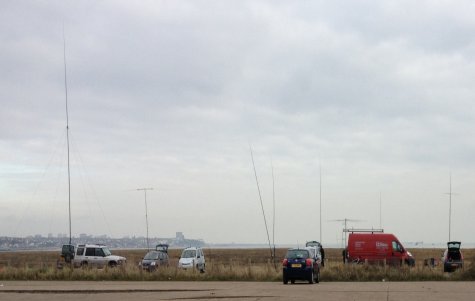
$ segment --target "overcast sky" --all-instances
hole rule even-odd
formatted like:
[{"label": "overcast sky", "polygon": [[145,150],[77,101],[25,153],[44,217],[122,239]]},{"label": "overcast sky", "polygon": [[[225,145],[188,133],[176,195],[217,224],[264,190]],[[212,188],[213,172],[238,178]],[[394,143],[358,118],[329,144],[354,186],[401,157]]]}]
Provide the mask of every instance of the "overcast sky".
[{"label": "overcast sky", "polygon": [[333,220],[356,219],[348,225],[359,228],[380,227],[397,235],[402,242],[443,242],[448,240],[449,180],[451,174],[452,178],[452,238],[474,243],[473,230],[475,179],[475,3],[471,1],[21,1],[5,0],[0,2],[0,236],[68,233],[67,150],[63,50],[63,23],[65,29],[70,133],[72,234],[89,233],[120,237],[128,235],[146,236],[144,194],[136,188],[153,187],[147,194],[150,236],[174,237],[176,231],[214,243],[267,243],[266,233],[250,153],[252,148],[270,235],[272,240],[273,209],[272,166],[275,180],[275,243],[295,244],[320,238],[320,168],[321,172],[323,243],[340,244],[342,223]]}]

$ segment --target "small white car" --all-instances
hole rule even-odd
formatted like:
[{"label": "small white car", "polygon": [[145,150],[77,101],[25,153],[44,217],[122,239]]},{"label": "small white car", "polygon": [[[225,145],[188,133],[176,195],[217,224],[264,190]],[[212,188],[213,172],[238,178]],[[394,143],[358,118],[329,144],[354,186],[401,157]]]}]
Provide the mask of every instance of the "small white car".
[{"label": "small white car", "polygon": [[76,254],[72,260],[74,267],[96,267],[101,268],[106,266],[113,267],[127,263],[126,262],[126,258],[121,256],[113,255],[105,245],[100,245],[86,244],[84,245],[77,245],[76,250]]},{"label": "small white car", "polygon": [[184,249],[179,260],[178,264],[178,268],[185,269],[191,269],[195,268],[201,272],[202,273],[206,272],[205,271],[205,257],[202,249],[198,247],[191,247]]}]

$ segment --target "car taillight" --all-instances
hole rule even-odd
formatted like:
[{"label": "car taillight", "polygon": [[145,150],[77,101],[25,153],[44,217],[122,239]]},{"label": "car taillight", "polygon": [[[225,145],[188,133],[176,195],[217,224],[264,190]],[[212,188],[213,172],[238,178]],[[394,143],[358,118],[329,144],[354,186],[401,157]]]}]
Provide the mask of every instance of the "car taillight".
[{"label": "car taillight", "polygon": [[306,261],[306,266],[309,267],[313,265],[313,260],[309,258],[307,258]]},{"label": "car taillight", "polygon": [[283,266],[287,266],[288,262],[287,258],[286,260],[285,258],[282,263]]}]

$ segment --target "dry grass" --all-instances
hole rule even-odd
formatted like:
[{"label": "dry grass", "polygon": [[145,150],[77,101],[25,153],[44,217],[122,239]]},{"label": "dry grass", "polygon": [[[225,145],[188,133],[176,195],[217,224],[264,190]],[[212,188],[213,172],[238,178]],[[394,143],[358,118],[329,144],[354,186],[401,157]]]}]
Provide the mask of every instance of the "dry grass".
[{"label": "dry grass", "polygon": [[[142,270],[138,267],[138,263],[146,252],[145,250],[117,250],[112,253],[127,257],[127,264],[117,268],[91,269],[71,269],[67,267],[63,269],[56,269],[56,262],[59,258],[59,252],[46,251],[24,252],[0,252],[0,280],[107,280],[150,281],[156,280],[165,281],[169,280],[235,281],[281,281],[282,273],[280,261],[284,256],[287,249],[278,249],[276,253],[278,259],[275,268],[269,257],[269,249],[205,249],[206,262],[206,273],[202,274],[194,270],[186,271],[175,268],[181,251],[172,249],[170,253],[170,266],[151,273]],[[475,280],[475,266],[470,265],[475,257],[475,249],[464,250],[465,260],[465,269],[451,274],[443,273],[441,265],[433,268],[423,266],[423,258],[432,258],[440,259],[443,249],[415,249],[411,250],[416,259],[416,267],[412,268],[404,267],[397,268],[385,266],[365,265],[342,265],[341,249],[326,249],[327,263],[321,274],[322,281],[406,281],[451,280]]]}]

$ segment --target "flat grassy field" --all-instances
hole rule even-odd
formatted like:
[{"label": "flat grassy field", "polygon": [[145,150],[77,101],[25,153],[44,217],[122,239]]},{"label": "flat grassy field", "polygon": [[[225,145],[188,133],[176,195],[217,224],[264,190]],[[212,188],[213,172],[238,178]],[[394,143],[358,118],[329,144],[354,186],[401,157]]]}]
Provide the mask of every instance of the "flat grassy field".
[{"label": "flat grassy field", "polygon": [[[147,251],[142,249],[126,250],[112,250],[113,254],[127,257],[127,265],[117,268],[91,269],[72,269],[68,267],[60,270],[55,267],[61,251],[28,251],[0,252],[0,280],[7,280],[161,280],[202,280],[257,281],[281,281],[282,273],[281,262],[287,249],[277,249],[275,266],[270,257],[270,251],[266,249],[221,249],[205,248],[206,266],[206,273],[202,274],[195,271],[185,271],[177,269],[177,263],[182,249],[169,249],[170,263],[169,267],[164,267],[153,273],[143,271],[138,267],[138,263]],[[342,249],[325,249],[326,255],[326,265],[322,270],[321,277],[322,281],[418,281],[441,280],[475,280],[475,265],[471,265],[475,257],[475,249],[463,249],[465,264],[465,269],[450,274],[444,273],[441,265],[430,267],[424,266],[424,259],[433,258],[439,261],[444,249],[410,249],[416,260],[415,268],[356,264],[342,265]]]}]

